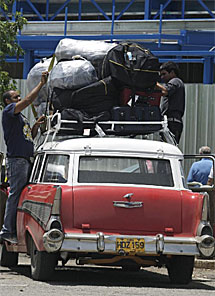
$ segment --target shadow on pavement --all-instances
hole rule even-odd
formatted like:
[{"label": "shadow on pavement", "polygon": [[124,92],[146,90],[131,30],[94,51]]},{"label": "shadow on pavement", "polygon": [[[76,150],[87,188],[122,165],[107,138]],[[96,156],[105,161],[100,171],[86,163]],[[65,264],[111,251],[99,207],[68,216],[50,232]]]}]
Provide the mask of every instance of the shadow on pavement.
[{"label": "shadow on pavement", "polygon": [[[210,280],[206,279],[195,279],[187,285],[174,285],[170,283],[169,278],[166,271],[164,275],[164,269],[155,269],[159,272],[150,271],[152,270],[142,269],[138,272],[126,272],[118,268],[114,268],[94,267],[79,267],[70,266],[60,267],[58,266],[53,277],[51,281],[47,281],[50,285],[55,286],[72,286],[83,285],[81,286],[89,285],[93,286],[126,287],[153,287],[171,289],[175,288],[180,289],[186,289],[194,290],[199,289],[209,291],[215,291],[215,287],[210,286]],[[16,268],[0,270],[0,274],[9,273],[15,273],[31,278],[30,270],[30,266],[24,265],[20,265]]]}]

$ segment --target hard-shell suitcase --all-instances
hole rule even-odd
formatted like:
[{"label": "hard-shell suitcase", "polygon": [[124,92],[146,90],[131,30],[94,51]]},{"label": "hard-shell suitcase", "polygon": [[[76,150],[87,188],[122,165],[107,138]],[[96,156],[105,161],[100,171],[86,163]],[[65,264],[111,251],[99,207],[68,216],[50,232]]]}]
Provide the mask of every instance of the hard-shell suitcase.
[{"label": "hard-shell suitcase", "polygon": [[[159,107],[155,106],[133,107],[126,106],[124,107],[115,107],[112,109],[111,118],[114,121],[125,121],[125,124],[121,123],[115,126],[115,130],[118,135],[139,134],[146,134],[151,133],[157,131],[161,129],[161,125],[160,123],[161,119],[161,115]],[[142,121],[145,122],[160,122],[157,124],[150,123],[144,124],[139,124],[137,123]],[[126,124],[126,122],[132,122],[136,122],[136,124]]]}]

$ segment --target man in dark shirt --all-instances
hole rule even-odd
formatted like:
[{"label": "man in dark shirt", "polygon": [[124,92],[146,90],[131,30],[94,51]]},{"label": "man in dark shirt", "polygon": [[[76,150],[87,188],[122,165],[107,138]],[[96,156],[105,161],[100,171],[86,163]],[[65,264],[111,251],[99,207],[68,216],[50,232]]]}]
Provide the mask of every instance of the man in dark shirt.
[{"label": "man in dark shirt", "polygon": [[160,110],[161,108],[161,114],[167,116],[169,130],[174,134],[176,142],[179,143],[179,142],[183,128],[183,123],[182,119],[184,114],[185,106],[185,91],[184,84],[182,80],[178,78],[179,72],[178,66],[173,62],[167,62],[162,64],[160,68],[161,81],[166,84],[162,85],[157,82],[157,88],[162,90],[163,96],[161,99]]},{"label": "man in dark shirt", "polygon": [[35,100],[41,88],[47,81],[48,72],[43,72],[42,75],[41,80],[37,86],[21,101],[20,96],[15,90],[10,90],[3,94],[3,100],[5,107],[3,111],[2,120],[5,141],[7,148],[6,166],[8,181],[10,186],[10,190],[6,205],[3,228],[0,233],[0,240],[6,240],[15,243],[17,242],[16,233],[16,214],[19,197],[24,186],[27,184],[31,167],[31,157],[33,157],[34,150],[33,143],[33,139],[36,135],[40,124],[43,123],[44,115],[39,118],[31,129],[27,120],[21,112]]}]

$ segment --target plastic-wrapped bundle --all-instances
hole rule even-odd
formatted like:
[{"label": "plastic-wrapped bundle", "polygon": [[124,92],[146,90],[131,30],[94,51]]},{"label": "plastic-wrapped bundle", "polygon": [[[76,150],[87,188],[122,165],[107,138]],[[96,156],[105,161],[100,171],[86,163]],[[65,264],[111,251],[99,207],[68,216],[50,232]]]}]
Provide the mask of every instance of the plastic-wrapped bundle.
[{"label": "plastic-wrapped bundle", "polygon": [[[33,67],[28,74],[26,84],[27,82],[27,88],[29,92],[36,87],[39,82],[40,82],[42,73],[43,71],[47,71],[49,66],[52,59],[53,58],[44,58],[39,62],[33,66]],[[37,99],[36,98],[33,103],[36,107],[37,106],[41,104],[41,102],[47,101],[46,100],[48,96],[48,88],[46,83],[41,89],[39,92]]]},{"label": "plastic-wrapped bundle", "polygon": [[116,43],[108,43],[104,41],[96,41],[92,40],[90,41],[78,40],[66,38],[63,38],[58,44],[56,48],[55,53],[58,62],[59,61],[65,59],[70,59],[75,55],[80,55],[82,56],[88,60],[97,68],[99,64],[110,49],[111,49],[117,45]]},{"label": "plastic-wrapped bundle", "polygon": [[73,60],[59,62],[52,70],[50,73],[48,80],[48,86],[50,91],[50,95],[55,87],[63,89],[68,89],[75,90],[93,83],[98,80],[97,75],[95,69],[92,64],[88,61],[84,59],[79,56],[75,56]]}]

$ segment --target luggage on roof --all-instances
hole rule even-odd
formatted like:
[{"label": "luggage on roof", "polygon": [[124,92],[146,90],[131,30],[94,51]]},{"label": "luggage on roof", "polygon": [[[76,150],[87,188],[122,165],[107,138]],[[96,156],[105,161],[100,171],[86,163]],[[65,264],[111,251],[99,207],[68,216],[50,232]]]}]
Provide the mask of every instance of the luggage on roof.
[{"label": "luggage on roof", "polygon": [[53,89],[56,87],[63,89],[70,89],[75,90],[90,84],[98,80],[97,75],[95,69],[91,63],[85,59],[79,56],[78,57],[74,57],[74,59],[72,60],[59,62],[52,70],[50,73],[48,80],[48,85],[50,93],[52,93]]},{"label": "luggage on roof", "polygon": [[158,58],[154,56],[151,52],[140,45],[135,43],[121,43],[116,46],[109,51],[105,57],[102,65],[101,72],[101,77],[103,78],[109,76],[116,79],[121,87],[129,87],[133,90],[143,90],[147,88],[152,88],[159,79],[159,62]]},{"label": "luggage on roof", "polygon": [[[157,131],[161,129],[161,123],[160,125],[161,118],[161,114],[159,108],[156,106],[132,107],[127,106],[123,107],[115,107],[112,109],[111,116],[111,120],[113,121],[128,122],[148,122],[148,124],[125,124],[121,123],[117,125],[115,130],[117,135],[138,134],[146,134],[151,133]],[[159,124],[153,124],[157,122],[159,122]]]},{"label": "luggage on roof", "polygon": [[93,115],[104,111],[108,111],[114,106],[118,105],[118,101],[119,95],[117,88],[115,86],[111,77],[106,77],[106,78],[74,91],[70,89],[65,89],[54,88],[51,100],[55,111],[57,110],[61,111],[67,108],[71,108],[84,111],[91,115]]},{"label": "luggage on roof", "polygon": [[160,106],[160,100],[163,92],[151,89],[147,89],[143,91],[134,91],[130,88],[123,88],[123,89],[120,93],[120,105],[123,106],[128,104],[129,103],[134,103],[130,101],[134,100],[135,103],[136,101],[135,105],[143,105]]},{"label": "luggage on roof", "polygon": [[[53,58],[44,58],[42,59],[32,67],[27,76],[26,84],[27,86],[28,92],[30,92],[37,86],[41,79],[41,76],[42,72],[47,71],[49,66],[52,59]],[[36,99],[34,100],[33,105],[38,106],[43,102],[46,102],[48,95],[48,84],[45,84],[40,90]]]},{"label": "luggage on roof", "polygon": [[69,60],[73,58],[72,57],[76,55],[80,55],[92,63],[96,70],[109,50],[117,45],[116,43],[109,43],[104,41],[88,40],[77,40],[69,38],[63,38],[58,44],[56,48],[55,53],[58,62],[65,59]]}]

